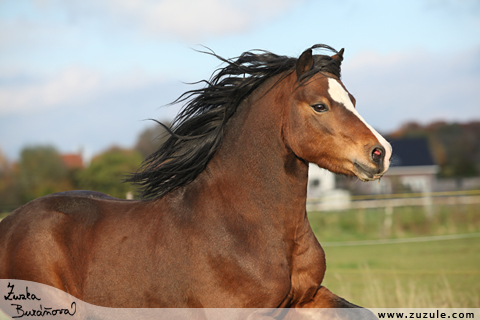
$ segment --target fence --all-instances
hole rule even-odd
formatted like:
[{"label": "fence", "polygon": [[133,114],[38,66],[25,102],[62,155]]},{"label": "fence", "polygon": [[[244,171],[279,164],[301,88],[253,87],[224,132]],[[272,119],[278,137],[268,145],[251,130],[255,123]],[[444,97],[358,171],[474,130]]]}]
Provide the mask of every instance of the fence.
[{"label": "fence", "polygon": [[388,194],[361,196],[350,196],[343,194],[339,196],[337,193],[319,198],[313,198],[307,199],[307,211],[329,211],[355,209],[382,208],[386,208],[387,211],[395,207],[412,206],[423,206],[427,208],[436,205],[453,205],[476,204],[480,204],[480,190],[471,190],[469,191],[457,191],[443,192],[421,193],[393,194]]},{"label": "fence", "polygon": [[383,239],[422,236],[449,236],[475,232],[480,236],[480,190],[443,192],[427,193],[390,194],[363,196],[337,197],[325,197],[307,200],[307,207],[310,222],[318,225],[316,230],[322,231],[323,238],[334,242],[337,234],[343,235],[348,234],[345,238],[354,237],[350,240],[361,240],[378,238]]}]

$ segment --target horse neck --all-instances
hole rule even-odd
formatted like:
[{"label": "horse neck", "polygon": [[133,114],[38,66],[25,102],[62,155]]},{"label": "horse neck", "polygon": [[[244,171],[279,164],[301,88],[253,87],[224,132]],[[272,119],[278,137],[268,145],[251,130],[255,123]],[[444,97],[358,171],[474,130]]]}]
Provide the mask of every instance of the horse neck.
[{"label": "horse neck", "polygon": [[295,231],[296,226],[304,220],[308,171],[308,165],[293,154],[285,145],[283,139],[282,128],[288,109],[284,104],[289,103],[288,94],[294,86],[291,77],[286,77],[271,90],[266,91],[277,79],[272,79],[262,86],[240,105],[234,116],[230,120],[225,130],[225,135],[221,146],[207,167],[206,172],[215,186],[224,194],[224,199],[231,200],[239,210],[234,214],[253,215],[248,219],[266,219],[289,234]]}]

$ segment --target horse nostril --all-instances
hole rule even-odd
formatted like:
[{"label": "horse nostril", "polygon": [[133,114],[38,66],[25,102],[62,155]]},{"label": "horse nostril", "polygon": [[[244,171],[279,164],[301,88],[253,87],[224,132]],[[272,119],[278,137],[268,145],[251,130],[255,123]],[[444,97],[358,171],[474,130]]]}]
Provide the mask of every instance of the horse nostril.
[{"label": "horse nostril", "polygon": [[371,156],[373,162],[377,163],[378,164],[382,162],[385,154],[383,148],[378,147],[374,147],[376,148],[373,148]]}]

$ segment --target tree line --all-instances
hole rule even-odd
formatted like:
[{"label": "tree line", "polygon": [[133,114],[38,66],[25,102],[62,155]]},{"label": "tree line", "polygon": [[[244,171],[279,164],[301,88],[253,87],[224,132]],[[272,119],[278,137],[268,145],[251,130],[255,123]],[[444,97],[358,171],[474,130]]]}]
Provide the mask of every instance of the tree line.
[{"label": "tree line", "polygon": [[58,192],[72,190],[92,190],[102,192],[118,198],[126,198],[127,194],[135,194],[135,187],[128,183],[121,183],[128,173],[135,172],[140,166],[143,160],[163,143],[167,137],[166,131],[161,125],[145,129],[139,136],[135,145],[131,150],[114,146],[93,157],[88,165],[72,165],[66,162],[65,157],[52,145],[42,145],[28,146],[22,149],[18,162],[10,163],[0,151],[0,213],[10,211],[21,205],[39,197]]}]

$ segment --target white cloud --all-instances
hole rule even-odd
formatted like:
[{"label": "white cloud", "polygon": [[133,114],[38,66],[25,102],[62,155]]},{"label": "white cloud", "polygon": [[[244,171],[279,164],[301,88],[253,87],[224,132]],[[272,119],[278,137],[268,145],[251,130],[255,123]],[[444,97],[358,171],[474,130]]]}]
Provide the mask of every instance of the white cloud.
[{"label": "white cloud", "polygon": [[123,15],[134,21],[145,31],[151,34],[165,34],[177,36],[191,40],[202,36],[206,34],[226,34],[240,30],[247,27],[250,19],[247,15],[241,13],[233,7],[231,2],[215,0],[194,1],[186,0],[167,0],[159,2],[147,1],[121,0],[123,1],[114,1],[110,7],[115,13]]},{"label": "white cloud", "polygon": [[480,87],[480,64],[478,58],[480,49],[479,47],[449,55],[422,51],[400,53],[385,55],[366,53],[345,61],[343,78],[347,87],[357,99],[357,106],[359,110],[371,124],[381,130],[390,130],[394,129],[404,122],[413,120],[422,123],[430,122],[435,120],[458,121],[480,120],[480,97],[477,92]]},{"label": "white cloud", "polygon": [[126,16],[137,23],[142,29],[152,34],[166,34],[180,37],[189,40],[195,40],[214,35],[223,35],[248,30],[263,22],[270,20],[300,1],[295,0],[170,0],[156,1],[152,0],[109,0],[109,9],[113,12]]},{"label": "white cloud", "polygon": [[0,87],[0,114],[23,114],[29,112],[37,112],[46,110],[68,100],[79,98],[93,90],[100,82],[99,74],[75,68],[64,71],[51,79],[47,79],[33,83],[9,85]]},{"label": "white cloud", "polygon": [[52,0],[43,0],[40,7],[44,10],[47,4],[52,8],[60,5],[67,9],[71,21],[82,21],[92,19],[99,19],[103,21],[113,21],[122,27],[138,29],[151,36],[180,38],[192,42],[198,42],[207,37],[224,35],[249,30],[276,17],[304,0],[164,0],[160,1],[154,0],[97,0],[93,1],[77,0],[64,1]]},{"label": "white cloud", "polygon": [[150,83],[155,80],[149,78],[138,72],[132,72],[120,78],[107,77],[96,71],[89,69],[77,67],[71,67],[60,72],[49,78],[30,80],[34,77],[26,77],[28,81],[8,81],[8,78],[3,80],[6,84],[0,86],[0,116],[39,113],[58,107],[75,106],[114,90],[129,90]]}]

